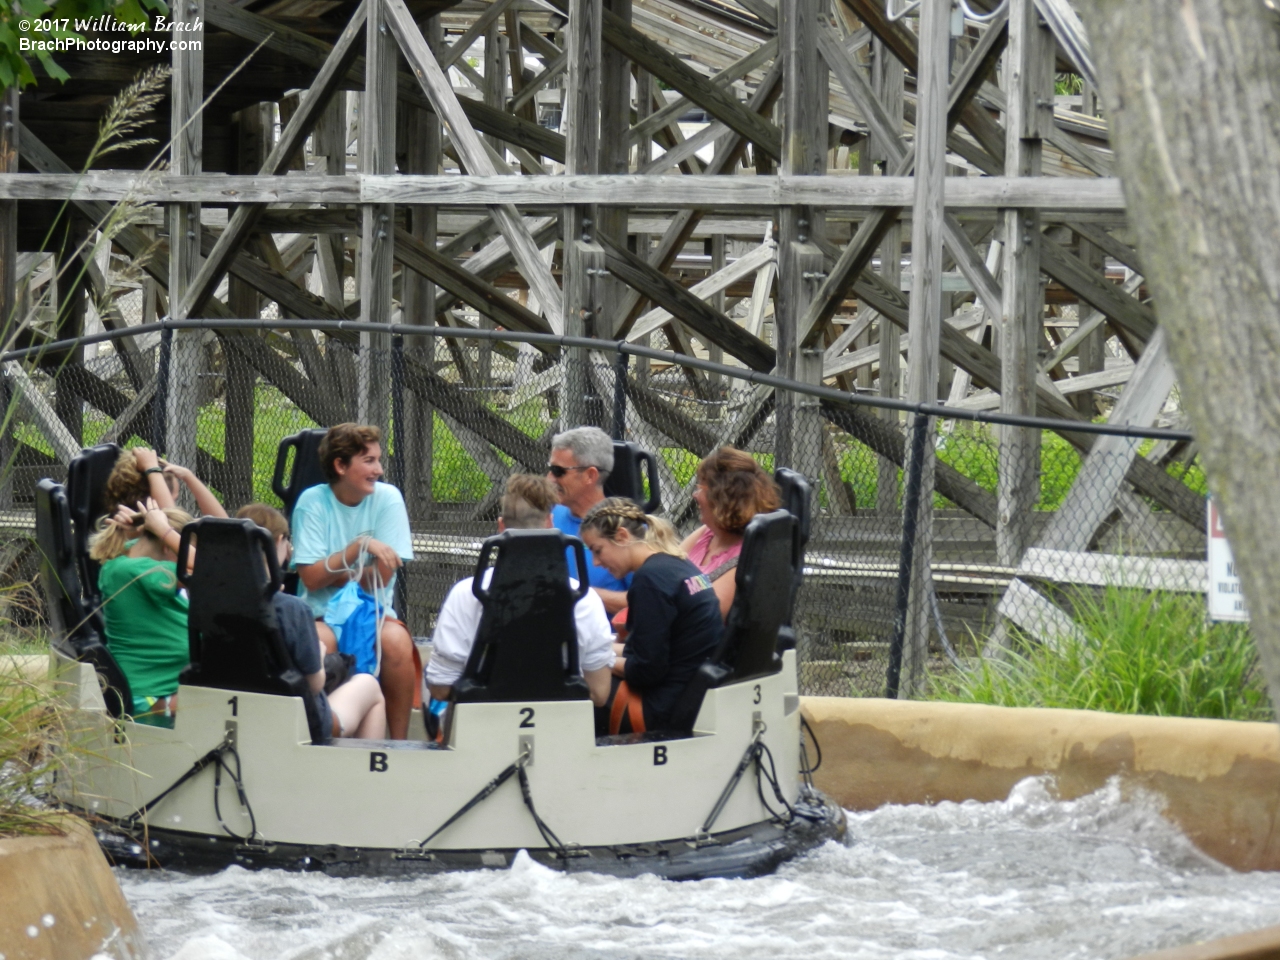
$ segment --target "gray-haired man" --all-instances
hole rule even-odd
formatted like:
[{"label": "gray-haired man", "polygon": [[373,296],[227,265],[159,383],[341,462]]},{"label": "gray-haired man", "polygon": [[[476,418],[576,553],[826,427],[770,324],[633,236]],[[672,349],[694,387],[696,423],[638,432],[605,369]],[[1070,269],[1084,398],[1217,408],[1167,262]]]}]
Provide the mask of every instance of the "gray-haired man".
[{"label": "gray-haired man", "polygon": [[[578,536],[582,518],[596,504],[605,498],[602,485],[613,468],[613,441],[604,431],[596,427],[586,426],[568,430],[553,436],[548,473],[558,492],[561,502],[552,511],[553,526],[571,536]],[[599,594],[610,616],[625,607],[630,578],[619,580],[602,567],[596,566],[592,557],[587,553],[588,581]],[[570,552],[571,575],[576,576],[574,554]]]}]

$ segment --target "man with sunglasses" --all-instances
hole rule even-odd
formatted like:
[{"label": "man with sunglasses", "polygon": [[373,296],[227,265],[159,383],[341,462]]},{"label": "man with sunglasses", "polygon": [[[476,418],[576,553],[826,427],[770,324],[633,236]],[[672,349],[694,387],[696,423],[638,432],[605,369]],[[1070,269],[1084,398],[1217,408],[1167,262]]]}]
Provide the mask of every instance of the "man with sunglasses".
[{"label": "man with sunglasses", "polygon": [[[570,536],[578,536],[583,516],[594,506],[605,498],[603,485],[614,465],[613,442],[607,433],[597,427],[585,426],[568,430],[553,436],[547,476],[556,487],[560,502],[552,511],[552,525]],[[600,597],[610,616],[627,606],[626,592],[630,584],[630,575],[624,580],[617,579],[604,568],[596,565],[592,556],[587,553],[588,581]],[[569,550],[570,576],[578,577],[574,552]]]}]

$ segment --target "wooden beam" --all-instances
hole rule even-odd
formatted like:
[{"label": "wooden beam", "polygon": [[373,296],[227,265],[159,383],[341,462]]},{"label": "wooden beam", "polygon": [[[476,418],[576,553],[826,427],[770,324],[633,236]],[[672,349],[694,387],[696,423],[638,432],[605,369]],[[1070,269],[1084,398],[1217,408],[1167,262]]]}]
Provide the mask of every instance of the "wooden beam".
[{"label": "wooden beam", "polygon": [[1071,256],[1059,245],[1045,236],[1041,241],[1041,269],[1092,306],[1103,313],[1135,338],[1140,344],[1149,341],[1156,331],[1156,318],[1153,310],[1135,298],[1127,295],[1119,288],[1093,272],[1076,257]]},{"label": "wooden beam", "polygon": [[[776,262],[776,245],[770,240],[689,288],[690,293],[705,299],[721,293],[729,286],[753,274],[767,263]],[[626,340],[633,343],[664,326],[670,318],[670,313],[661,308],[655,308],[639,318],[627,335]]]},{"label": "wooden beam", "polygon": [[[313,130],[358,52],[357,42],[366,23],[367,1],[362,0],[309,88],[261,167],[259,176],[281,176]],[[245,204],[236,209],[214,248],[201,265],[180,309],[184,316],[197,315],[217,287],[231,259],[249,235],[257,219],[265,209],[266,204]]]},{"label": "wooden beam", "polygon": [[[760,147],[774,159],[780,159],[782,151],[781,134],[778,128],[747,108],[731,93],[694,70],[667,49],[608,11],[604,11],[602,26],[602,39],[628,58],[679,91],[735,131]],[[564,13],[568,11],[568,0],[549,0]]]},{"label": "wooden beam", "polygon": [[[383,0],[386,6],[387,24],[398,41],[407,62],[461,154],[469,174],[491,176],[495,173],[494,167],[464,112],[446,77],[432,55],[421,33],[402,0]],[[523,275],[537,293],[540,306],[553,329],[561,327],[563,311],[561,291],[545,265],[522,217],[512,204],[495,204],[490,210],[510,246]]]},{"label": "wooden beam", "polygon": [[690,327],[696,334],[717,345],[752,369],[764,372],[772,370],[776,362],[773,349],[652,266],[648,262],[608,238],[598,237],[605,246],[608,269],[617,277],[671,313],[673,317]]},{"label": "wooden beam", "polygon": [[542,317],[524,308],[520,303],[478,276],[466,270],[455,261],[439,253],[404,229],[398,227],[395,232],[395,260],[441,287],[451,295],[469,305],[501,326],[515,330],[540,333],[552,333],[551,329]]},{"label": "wooden beam", "polygon": [[[198,174],[202,171],[203,145],[203,0],[193,0],[175,7],[173,21],[178,29],[192,32],[195,43],[173,45],[170,108],[170,169],[180,176]],[[164,433],[160,440],[161,449],[175,462],[186,466],[196,463],[199,376],[203,361],[200,330],[166,331],[162,336],[158,382],[159,408],[164,420]],[[169,234],[169,290],[171,315],[182,320],[188,316],[183,305],[199,270],[201,249],[201,208],[198,202],[169,203],[167,210]]]},{"label": "wooden beam", "polygon": [[[820,341],[826,325],[839,307],[853,281],[865,270],[881,240],[898,219],[903,208],[916,201],[914,197],[901,203],[886,205],[864,220],[853,240],[846,247],[814,295],[801,325],[807,346]],[[988,30],[948,89],[946,104],[946,130],[950,131],[963,115],[985,76],[990,72],[1007,42],[1008,20],[1001,19]],[[914,178],[906,177],[915,167],[915,148],[905,148],[896,132],[898,128],[883,109],[868,84],[860,83],[859,69],[845,58],[838,75],[850,96],[874,121],[878,141],[882,142],[895,176],[910,181],[915,190]],[[972,270],[973,256],[962,256],[972,246],[962,242],[958,225],[950,221],[943,224],[944,235],[954,249],[959,250],[966,265]],[[829,58],[836,63],[843,50],[830,49]],[[827,36],[824,48],[833,48],[833,38]],[[952,184],[943,183],[944,196]],[[819,43],[823,44],[823,34],[819,33]]]},{"label": "wooden beam", "polygon": [[[822,416],[901,469],[905,464],[906,437],[899,426],[858,408],[825,400],[821,402]],[[997,507],[995,496],[948,464],[938,460],[934,455],[935,490],[991,528],[996,527]]]},{"label": "wooden beam", "polygon": [[[207,19],[210,24],[255,43],[266,41],[267,48],[317,68],[324,63],[332,46],[275,21],[222,0],[206,0]],[[564,139],[559,134],[477,101],[467,99],[462,104],[462,109],[479,130],[560,162],[564,160]],[[409,73],[399,72],[397,76],[397,97],[430,110],[431,104],[422,94],[415,79]],[[347,75],[347,80],[356,90],[365,88],[365,66],[363,58],[357,58]]]},{"label": "wooden beam", "polygon": [[460,391],[458,385],[449,382],[412,358],[406,357],[406,381],[408,386],[444,413],[453,417],[498,450],[515,460],[528,471],[544,472],[550,445],[530,437],[480,403]]},{"label": "wooden beam", "polygon": [[[721,211],[753,211],[781,205],[815,205],[834,210],[862,211],[884,206],[912,206],[913,178],[904,176],[718,177],[709,174],[727,167],[715,161],[702,177],[622,175],[605,179],[595,176],[455,176],[373,175],[286,177],[144,175],[130,171],[100,171],[83,174],[0,174],[0,200],[134,201],[140,203],[198,202],[213,206],[234,206],[246,203],[285,204],[339,204],[384,203],[481,207],[503,204],[548,208],[569,202],[600,203],[666,211],[675,208]],[[1053,212],[1055,221],[1072,212],[1123,213],[1124,201],[1119,179],[948,177],[944,197],[947,209],[988,211],[1003,207],[1041,207]]]},{"label": "wooden beam", "polygon": [[[1001,212],[1005,239],[1003,302],[998,304],[1002,361],[1001,412],[1016,415],[1037,414],[1037,355],[1043,336],[1043,296],[1040,280],[1042,238],[1038,211],[1033,208],[1007,208]],[[1040,27],[1033,0],[1010,0],[1010,41],[1005,71],[1007,93],[1005,175],[1032,179],[1041,175],[1042,132],[1052,124],[1053,50],[1050,35]],[[997,559],[1004,566],[1016,566],[1030,542],[1033,513],[1040,494],[1040,431],[1001,425],[998,480],[1000,522],[997,527]]]},{"label": "wooden beam", "polygon": [[442,69],[446,70],[457,62],[475,42],[506,10],[511,4],[513,0],[493,0],[480,14],[462,36],[437,58]]}]

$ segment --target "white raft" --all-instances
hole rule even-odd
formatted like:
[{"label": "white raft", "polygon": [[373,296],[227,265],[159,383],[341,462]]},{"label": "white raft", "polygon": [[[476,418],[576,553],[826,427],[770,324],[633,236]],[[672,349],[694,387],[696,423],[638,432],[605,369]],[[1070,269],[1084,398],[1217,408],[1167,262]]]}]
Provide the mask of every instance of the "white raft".
[{"label": "white raft", "polygon": [[[790,611],[769,602],[790,591],[794,518],[779,510],[753,520],[738,570],[738,595],[720,651],[700,672],[689,730],[596,739],[592,705],[578,689],[571,595],[563,565],[541,577],[538,589],[503,591],[502,602],[486,606],[486,620],[447,721],[444,742],[341,740],[316,744],[303,698],[281,693],[299,674],[272,676],[264,693],[251,665],[238,671],[262,608],[280,578],[264,533],[260,560],[228,563],[217,538],[225,533],[252,542],[256,530],[247,521],[201,520],[183,535],[199,538],[198,564],[190,580],[193,664],[181,685],[172,729],[113,716],[110,654],[83,629],[64,630],[54,645],[55,673],[67,683],[68,726],[83,740],[54,789],[61,802],[95,820],[103,848],[116,863],[197,871],[237,865],[320,871],[335,875],[406,874],[508,865],[519,849],[558,869],[626,875],[655,874],[672,879],[757,876],[822,843],[845,836],[844,812],[812,788],[804,769],[795,650],[775,651]],[[535,672],[509,658],[503,687],[503,655],[546,644],[554,622],[527,640],[528,625],[555,621],[558,609],[570,639],[552,647],[563,672],[564,697],[511,699],[509,684]],[[521,577],[520,547],[565,552],[557,531],[492,538],[480,560],[498,552],[491,591],[514,574]],[[76,574],[58,543],[58,505],[43,483],[37,509],[48,587]],[[255,583],[248,615],[226,613],[243,607],[245,576]],[[224,572],[202,582],[201,570]],[[411,737],[423,727],[415,712]],[[233,638],[220,648],[218,631]]]}]

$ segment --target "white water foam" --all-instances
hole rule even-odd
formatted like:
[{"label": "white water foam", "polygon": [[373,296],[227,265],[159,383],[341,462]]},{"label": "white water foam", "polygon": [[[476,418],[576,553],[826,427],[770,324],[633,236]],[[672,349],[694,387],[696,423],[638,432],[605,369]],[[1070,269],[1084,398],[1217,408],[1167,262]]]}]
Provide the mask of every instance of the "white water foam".
[{"label": "white water foam", "polygon": [[1280,873],[1237,874],[1201,854],[1164,818],[1152,796],[1124,797],[1117,782],[1077,801],[1054,801],[1047,778],[1022,781],[1005,802],[888,807],[849,816],[849,846],[829,844],[767,878],[676,883],[645,877],[631,880],[557,873],[521,855],[509,870],[449,874],[421,880],[334,879],[316,875],[232,868],[212,876],[116,872],[157,960],[485,960],[740,958],[788,960],[911,958],[1117,958],[1280,923]]}]

